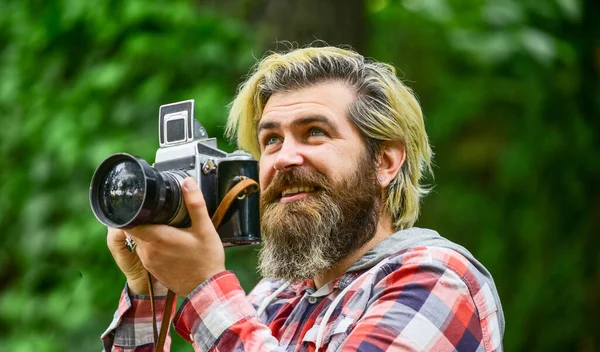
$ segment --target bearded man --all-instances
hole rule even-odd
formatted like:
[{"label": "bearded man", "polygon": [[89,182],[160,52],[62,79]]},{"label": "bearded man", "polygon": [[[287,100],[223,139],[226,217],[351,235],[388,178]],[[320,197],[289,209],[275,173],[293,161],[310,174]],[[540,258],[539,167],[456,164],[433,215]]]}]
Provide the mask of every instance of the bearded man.
[{"label": "bearded man", "polygon": [[[164,293],[168,288],[186,299],[172,319],[176,331],[199,351],[424,351],[501,351],[504,323],[500,301],[491,275],[466,249],[447,240],[434,231],[412,227],[418,216],[420,199],[428,192],[419,182],[430,168],[432,156],[420,107],[410,90],[398,79],[392,66],[368,60],[355,52],[332,47],[299,49],[265,57],[241,86],[231,107],[227,129],[230,136],[237,136],[238,146],[259,158],[260,172],[263,246],[260,253],[259,268],[264,279],[246,296],[234,273],[225,270],[224,250],[210,219],[201,193],[193,178],[184,180],[183,193],[192,224],[187,230],[161,225],[141,226],[125,231],[108,229],[108,247],[128,281],[112,324],[103,336],[105,351],[152,351],[152,337],[146,270],[153,274],[155,290]],[[137,242],[137,251],[131,254],[126,248],[127,235]],[[155,302],[160,313],[165,300],[160,298]]]}]

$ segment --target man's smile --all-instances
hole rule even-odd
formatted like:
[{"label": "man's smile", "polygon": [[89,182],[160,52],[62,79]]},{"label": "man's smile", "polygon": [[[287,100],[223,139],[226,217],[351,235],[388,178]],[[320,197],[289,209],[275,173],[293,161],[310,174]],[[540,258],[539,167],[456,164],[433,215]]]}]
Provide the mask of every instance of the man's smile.
[{"label": "man's smile", "polygon": [[311,192],[315,192],[315,187],[311,186],[291,186],[284,189],[281,193],[281,197],[280,201],[285,203],[286,202],[291,202],[299,200],[307,196]]},{"label": "man's smile", "polygon": [[315,188],[311,186],[294,186],[286,188],[282,191],[281,196],[284,197],[286,196],[304,192],[310,192],[315,190]]}]

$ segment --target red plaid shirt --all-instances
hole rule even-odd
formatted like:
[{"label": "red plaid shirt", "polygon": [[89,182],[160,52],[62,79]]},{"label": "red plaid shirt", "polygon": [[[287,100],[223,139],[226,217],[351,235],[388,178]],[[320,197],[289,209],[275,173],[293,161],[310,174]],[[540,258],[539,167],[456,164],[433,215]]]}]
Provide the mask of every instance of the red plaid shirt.
[{"label": "red plaid shirt", "polygon": [[[336,280],[316,290],[309,281],[293,284],[282,289],[282,281],[264,279],[246,296],[235,275],[228,271],[216,275],[202,284],[189,295],[172,320],[176,331],[193,345],[196,351],[315,351],[319,334],[322,347],[318,351],[424,351],[501,351],[503,330],[499,321],[502,313],[494,297],[495,285],[463,256],[452,249],[432,247],[420,247],[402,251],[389,257],[375,267],[361,272],[348,272]],[[112,325],[103,336],[105,351],[152,351],[152,333],[149,301],[142,297],[129,298],[125,289]],[[268,307],[257,316],[257,309],[262,305]],[[170,350],[168,339],[165,350]]]}]

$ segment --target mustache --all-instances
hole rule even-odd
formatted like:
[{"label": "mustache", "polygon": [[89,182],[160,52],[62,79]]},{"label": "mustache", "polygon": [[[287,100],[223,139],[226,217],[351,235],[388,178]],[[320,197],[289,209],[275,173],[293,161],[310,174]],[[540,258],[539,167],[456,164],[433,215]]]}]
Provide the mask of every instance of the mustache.
[{"label": "mustache", "polygon": [[279,172],[273,179],[269,186],[265,190],[261,192],[261,201],[262,205],[271,203],[279,199],[284,189],[296,185],[313,187],[321,191],[328,192],[332,191],[333,185],[327,176],[315,171],[310,171],[303,169],[294,169],[284,172]]}]

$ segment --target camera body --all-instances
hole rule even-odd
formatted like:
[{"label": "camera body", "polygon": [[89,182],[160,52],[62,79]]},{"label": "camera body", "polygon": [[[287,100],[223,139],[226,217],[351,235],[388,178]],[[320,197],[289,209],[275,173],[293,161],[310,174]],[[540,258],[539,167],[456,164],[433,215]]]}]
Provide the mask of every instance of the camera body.
[{"label": "camera body", "polygon": [[[194,99],[171,104],[161,105],[159,115],[159,139],[160,147],[157,151],[153,167],[159,171],[173,173],[177,175],[190,176],[197,180],[204,197],[211,218],[227,191],[239,181],[240,177],[247,177],[258,181],[258,164],[249,153],[242,151],[227,153],[217,148],[217,138],[209,138],[205,128],[194,117]],[[258,194],[254,193],[244,198],[236,200],[226,215],[221,226],[217,229],[225,246],[239,245],[241,241],[260,241],[259,211],[259,203]],[[176,225],[180,227],[189,227],[189,216],[188,220]]]},{"label": "camera body", "polygon": [[[94,174],[90,188],[90,202],[95,216],[106,226],[116,228],[131,228],[139,225],[153,223],[166,224],[177,227],[188,227],[191,223],[184,203],[181,186],[184,179],[190,175],[197,181],[204,197],[209,215],[212,216],[225,195],[236,183],[245,178],[251,178],[258,182],[258,163],[250,154],[243,151],[227,153],[217,148],[217,138],[210,138],[201,123],[194,119],[194,100],[189,100],[161,106],[159,112],[159,148],[156,153],[155,163],[151,166],[143,159],[124,153],[114,154],[102,162]],[[238,197],[229,208],[217,230],[225,247],[256,244],[260,242],[260,217],[258,192]]]}]

